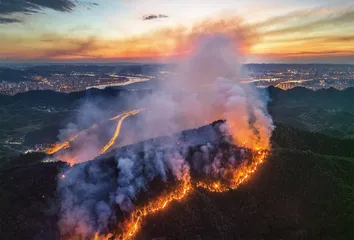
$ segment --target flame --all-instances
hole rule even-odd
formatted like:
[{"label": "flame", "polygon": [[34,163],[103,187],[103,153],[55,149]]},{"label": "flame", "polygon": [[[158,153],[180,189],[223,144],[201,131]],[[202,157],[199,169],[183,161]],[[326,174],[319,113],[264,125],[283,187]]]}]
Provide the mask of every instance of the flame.
[{"label": "flame", "polygon": [[[134,110],[123,113],[121,118],[117,123],[116,129],[113,136],[110,140],[102,149],[99,154],[102,154],[106,152],[114,143],[116,139],[119,135],[122,123],[123,123],[124,119],[130,116],[138,114],[142,109],[137,109],[139,110]],[[115,117],[110,119],[111,120],[117,119],[119,117]]]},{"label": "flame", "polygon": [[150,202],[145,206],[139,207],[132,212],[129,218],[122,223],[121,227],[122,233],[112,238],[112,232],[105,236],[101,236],[97,233],[94,235],[93,240],[106,240],[110,239],[121,240],[130,240],[134,238],[140,228],[143,221],[146,217],[154,214],[167,208],[170,203],[174,201],[180,201],[184,199],[193,189],[193,187],[190,181],[184,181],[174,190],[168,194],[160,197],[155,200]]},{"label": "flame", "polygon": [[250,178],[256,171],[259,166],[259,165],[263,163],[268,154],[268,150],[259,150],[255,152],[255,159],[253,160],[251,164],[247,165],[247,163],[243,163],[239,168],[231,170],[231,176],[228,180],[223,182],[217,181],[200,181],[195,185],[198,187],[206,189],[212,192],[223,192],[232,190],[236,189],[242,184]]},{"label": "flame", "polygon": [[118,119],[120,117],[125,114],[129,112],[130,111],[125,111],[109,119],[111,121]]},{"label": "flame", "polygon": [[139,229],[144,218],[157,212],[161,211],[167,207],[170,202],[175,201],[181,201],[192,189],[192,185],[186,181],[169,194],[166,195],[159,198],[155,201],[151,202],[146,206],[141,208],[136,209],[132,214],[129,220],[122,224],[125,226],[125,230],[122,235],[119,236],[115,239],[122,239],[126,240],[131,239],[135,236]]},{"label": "flame", "polygon": [[46,149],[45,152],[47,154],[53,154],[61,150],[61,149],[65,149],[70,147],[70,142],[74,141],[78,136],[80,134],[77,134],[75,135],[68,140],[68,141],[56,144],[55,144],[51,147]]},{"label": "flame", "polygon": [[236,189],[250,178],[256,171],[259,165],[263,163],[268,154],[268,150],[259,150],[255,151],[256,155],[252,163],[248,165],[245,163],[240,167],[231,170],[232,176],[227,182],[216,181],[212,182],[204,181],[199,181],[193,186],[190,181],[185,181],[169,194],[162,196],[142,207],[138,208],[133,211],[128,219],[123,222],[120,228],[122,233],[115,237],[111,232],[108,235],[102,236],[97,233],[94,235],[93,240],[107,240],[111,239],[120,240],[129,240],[133,239],[141,227],[143,221],[147,216],[152,215],[167,208],[168,205],[173,201],[182,201],[195,187],[199,188],[203,188],[211,192],[224,192]]},{"label": "flame", "polygon": [[[147,205],[138,207],[130,213],[129,217],[120,224],[117,229],[116,234],[110,233],[103,235],[97,232],[92,238],[94,240],[133,240],[140,228],[145,218],[158,212],[162,211],[167,208],[170,203],[174,201],[182,201],[194,188],[203,188],[211,192],[216,192],[220,193],[236,189],[242,184],[252,177],[252,176],[257,170],[259,166],[263,163],[269,152],[259,145],[252,146],[254,156],[251,162],[245,162],[235,168],[231,168],[226,170],[225,178],[220,180],[211,180],[206,179],[193,183],[189,180],[180,181],[179,185],[174,190],[155,199],[149,202]],[[135,115],[145,109],[135,109],[137,110],[128,111],[121,113],[116,116],[109,119],[111,121],[119,119],[116,126],[115,132],[110,140],[101,150],[98,154],[103,154],[113,146],[120,132],[123,122],[127,117]],[[81,132],[80,133],[70,138],[68,141],[58,144],[52,148],[48,149],[47,152],[54,153],[64,148],[70,147],[70,142],[75,140]],[[241,145],[245,148],[248,142],[244,141]],[[60,178],[64,179],[66,175],[62,174]]]}]

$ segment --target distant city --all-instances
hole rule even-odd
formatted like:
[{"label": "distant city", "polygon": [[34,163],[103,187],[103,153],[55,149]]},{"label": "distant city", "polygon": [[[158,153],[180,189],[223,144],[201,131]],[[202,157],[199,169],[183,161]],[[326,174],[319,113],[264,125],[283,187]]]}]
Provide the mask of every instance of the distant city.
[{"label": "distant city", "polygon": [[354,86],[354,65],[339,65],[317,64],[287,64],[283,65],[277,64],[266,64],[262,65],[247,65],[251,79],[250,81],[255,83],[259,87],[263,87],[274,86],[285,90],[297,87],[303,87],[314,90],[325,88],[333,88],[341,90]]},{"label": "distant city", "polygon": [[[145,81],[153,79],[160,80],[165,80],[172,76],[177,74],[171,66],[152,64],[141,65],[137,64],[109,65],[105,66],[91,65],[57,65],[35,66],[12,66],[0,67],[0,94],[13,95],[32,90],[49,90],[67,93],[85,90],[92,87],[101,88],[109,86],[120,86],[132,83]],[[244,69],[248,77],[242,79],[242,83],[253,83],[258,87],[262,88],[270,86],[274,86],[284,90],[296,87],[305,87],[314,90],[332,87],[341,90],[354,86],[354,65],[301,64],[247,64]]]}]

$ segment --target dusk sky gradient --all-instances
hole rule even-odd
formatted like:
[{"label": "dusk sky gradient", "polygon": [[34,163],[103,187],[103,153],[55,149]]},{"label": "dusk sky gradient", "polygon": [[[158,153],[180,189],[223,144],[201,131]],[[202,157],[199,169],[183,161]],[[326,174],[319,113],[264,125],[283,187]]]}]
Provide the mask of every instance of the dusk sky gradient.
[{"label": "dusk sky gradient", "polygon": [[221,32],[229,35],[241,45],[240,49],[245,56],[245,62],[269,63],[354,63],[354,4],[349,0],[317,0],[266,0],[178,0],[174,1],[158,0],[0,0],[0,62],[112,62],[125,61],[148,62],[173,61],[185,56],[191,49],[196,39],[201,35]]}]

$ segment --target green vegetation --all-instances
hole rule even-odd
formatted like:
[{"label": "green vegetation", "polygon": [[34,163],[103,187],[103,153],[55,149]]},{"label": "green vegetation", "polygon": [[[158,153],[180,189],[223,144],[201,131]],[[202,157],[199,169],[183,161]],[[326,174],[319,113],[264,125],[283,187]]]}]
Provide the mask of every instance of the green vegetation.
[{"label": "green vegetation", "polygon": [[316,91],[312,91],[304,88],[296,88],[285,91],[276,88],[270,87],[269,90],[271,101],[269,108],[274,120],[278,123],[281,123],[292,126],[299,129],[314,132],[319,132],[334,136],[350,138],[354,135],[354,107],[352,103],[354,102],[354,88],[349,88],[343,91],[332,89],[325,89]]},{"label": "green vegetation", "polygon": [[[10,105],[6,106],[0,107],[0,143],[1,147],[0,154],[0,158],[18,154],[18,151],[22,151],[26,149],[26,144],[31,145],[31,139],[26,140],[26,135],[29,133],[34,132],[53,126],[57,129],[55,135],[50,138],[46,137],[51,134],[49,131],[42,135],[42,140],[49,140],[48,143],[55,141],[58,133],[58,129],[62,127],[65,120],[69,117],[72,112],[64,111],[51,112],[30,107],[20,107],[17,105]],[[17,145],[13,146],[6,144],[6,142],[24,142],[24,145]]]}]

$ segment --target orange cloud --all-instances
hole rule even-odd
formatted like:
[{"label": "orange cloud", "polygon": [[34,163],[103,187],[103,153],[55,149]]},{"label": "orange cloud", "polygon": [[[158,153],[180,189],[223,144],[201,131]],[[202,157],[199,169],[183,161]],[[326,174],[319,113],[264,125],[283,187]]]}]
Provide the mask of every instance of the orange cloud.
[{"label": "orange cloud", "polygon": [[257,43],[252,48],[250,52],[252,54],[278,60],[282,59],[287,60],[292,58],[296,59],[301,58],[305,60],[311,57],[324,58],[336,56],[353,56],[354,48],[354,26],[351,24],[354,20],[354,8],[340,9],[321,9],[315,9],[295,12],[285,15],[269,19],[260,23],[254,24],[253,27],[258,29],[259,37]]},{"label": "orange cloud", "polygon": [[227,15],[198,22],[190,26],[179,26],[159,29],[143,34],[117,39],[105,39],[101,36],[83,37],[67,37],[71,34],[47,34],[28,36],[3,36],[0,48],[0,57],[15,59],[94,59],[143,59],[174,58],[183,57],[191,51],[197,40],[201,35],[220,33],[226,34],[239,43],[241,53],[261,56],[279,61],[293,57],[302,58],[309,56],[323,57],[332,56],[350,56],[354,50],[354,25],[350,23],[354,22],[354,8],[330,9],[321,8],[294,12],[250,25],[245,24],[240,18]]},{"label": "orange cloud", "polygon": [[[190,27],[181,26],[161,29],[156,31],[140,35],[114,40],[106,40],[92,37],[88,39],[74,39],[54,34],[48,34],[42,35],[38,41],[33,43],[30,49],[26,47],[21,51],[24,58],[59,59],[88,58],[141,58],[154,57],[183,56],[193,49],[193,46],[199,37],[205,34],[213,34],[220,33],[228,35],[240,44],[242,50],[247,51],[251,45],[254,35],[246,25],[244,25],[240,19],[235,17],[224,20],[216,19],[202,21]],[[11,46],[11,40],[7,43]],[[21,49],[21,46],[16,47]]]}]

